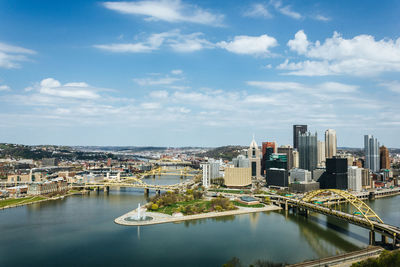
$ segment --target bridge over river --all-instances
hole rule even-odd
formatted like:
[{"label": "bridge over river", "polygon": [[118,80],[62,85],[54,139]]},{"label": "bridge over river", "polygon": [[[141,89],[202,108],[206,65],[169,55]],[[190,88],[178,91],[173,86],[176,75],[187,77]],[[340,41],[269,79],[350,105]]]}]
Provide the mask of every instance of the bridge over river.
[{"label": "bridge over river", "polygon": [[[334,189],[325,189],[323,190],[317,190],[309,192],[300,199],[277,195],[271,195],[270,198],[271,202],[282,207],[287,210],[291,209],[304,215],[307,216],[310,211],[315,212],[336,218],[364,228],[369,230],[369,243],[374,246],[375,243],[375,233],[381,234],[382,238],[382,244],[385,245],[391,244],[394,248],[400,246],[400,228],[396,226],[385,224],[379,217],[367,204],[350,193],[345,191]],[[345,202],[348,203],[356,210],[351,214],[334,208],[341,206],[335,204],[337,204]],[[390,243],[388,239],[392,240]]]}]

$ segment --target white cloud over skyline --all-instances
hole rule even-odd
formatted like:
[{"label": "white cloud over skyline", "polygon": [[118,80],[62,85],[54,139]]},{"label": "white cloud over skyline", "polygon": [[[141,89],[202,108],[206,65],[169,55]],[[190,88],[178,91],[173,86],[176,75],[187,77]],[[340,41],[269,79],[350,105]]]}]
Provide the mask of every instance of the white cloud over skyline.
[{"label": "white cloud over skyline", "polygon": [[327,38],[323,43],[317,41],[314,43],[309,41],[303,30],[299,30],[295,35],[295,39],[289,40],[287,44],[290,50],[307,59],[306,60],[295,62],[286,61],[278,66],[278,69],[284,70],[288,70],[287,74],[303,76],[349,75],[364,76],[378,75],[383,72],[400,71],[400,38],[393,40],[388,38],[376,41],[374,37],[370,35],[359,35],[349,39],[343,38],[341,34],[335,32],[331,38]]}]

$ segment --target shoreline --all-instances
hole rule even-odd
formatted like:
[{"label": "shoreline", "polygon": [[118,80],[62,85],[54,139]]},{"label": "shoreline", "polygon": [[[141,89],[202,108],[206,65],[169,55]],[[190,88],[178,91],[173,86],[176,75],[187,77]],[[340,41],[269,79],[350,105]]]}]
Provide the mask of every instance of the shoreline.
[{"label": "shoreline", "polygon": [[[49,201],[53,200],[57,200],[62,199],[65,197],[72,196],[72,195],[85,194],[82,192],[73,192],[75,193],[70,193],[56,197],[51,197],[40,200],[33,201],[24,203],[14,204],[9,205],[2,207],[0,207],[0,210],[3,210],[13,208],[20,207],[33,204]],[[42,195],[37,195],[40,196]],[[41,196],[44,197],[46,196]],[[33,197],[35,197],[34,195]]]},{"label": "shoreline", "polygon": [[193,215],[189,215],[176,217],[166,214],[155,212],[150,212],[146,211],[146,215],[154,218],[149,221],[126,221],[125,218],[133,216],[137,214],[137,209],[131,211],[115,219],[114,222],[117,224],[127,226],[140,226],[160,224],[177,222],[181,222],[191,220],[203,219],[219,217],[235,215],[254,213],[259,212],[279,210],[283,208],[273,205],[266,205],[265,207],[261,208],[238,207],[237,210],[217,212],[212,212]]}]

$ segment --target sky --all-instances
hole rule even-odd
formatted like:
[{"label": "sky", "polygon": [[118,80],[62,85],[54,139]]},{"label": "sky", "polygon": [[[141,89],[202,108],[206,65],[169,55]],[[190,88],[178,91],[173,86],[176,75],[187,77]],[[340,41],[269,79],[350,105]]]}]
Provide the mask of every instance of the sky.
[{"label": "sky", "polygon": [[287,0],[247,1],[200,1],[178,0],[108,1],[75,0],[60,1],[0,0],[0,142],[30,144],[154,146],[219,146],[231,144],[249,145],[254,134],[256,142],[275,141],[280,145],[292,144],[292,124],[304,124],[323,141],[325,129],[336,129],[338,146],[362,147],[364,134],[372,134],[383,144],[389,147],[399,147],[400,119],[400,1],[345,0],[341,1],[291,1]]}]

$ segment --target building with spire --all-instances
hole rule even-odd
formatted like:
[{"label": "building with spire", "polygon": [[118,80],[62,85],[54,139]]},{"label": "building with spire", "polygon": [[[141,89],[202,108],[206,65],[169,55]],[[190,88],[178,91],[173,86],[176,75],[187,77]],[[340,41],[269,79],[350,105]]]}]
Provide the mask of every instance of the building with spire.
[{"label": "building with spire", "polygon": [[253,136],[253,139],[249,147],[248,152],[248,157],[250,164],[252,180],[255,181],[260,180],[262,179],[261,172],[261,152]]}]

